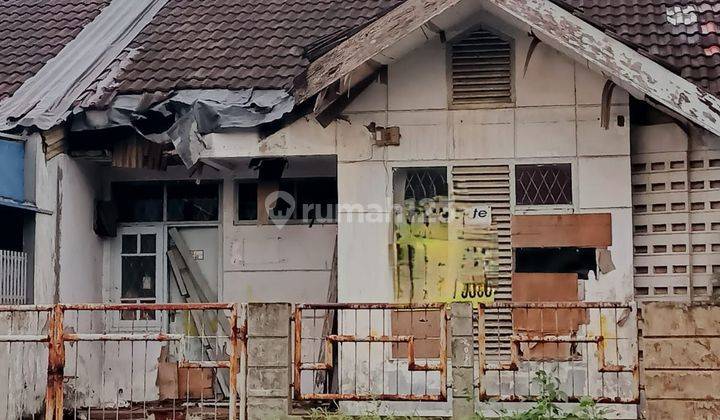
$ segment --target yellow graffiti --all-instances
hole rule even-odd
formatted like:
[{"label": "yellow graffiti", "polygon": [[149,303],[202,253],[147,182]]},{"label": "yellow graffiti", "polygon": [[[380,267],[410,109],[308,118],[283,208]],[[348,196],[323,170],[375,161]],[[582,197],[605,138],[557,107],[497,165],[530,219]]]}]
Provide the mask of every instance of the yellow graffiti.
[{"label": "yellow graffiti", "polygon": [[497,235],[493,228],[466,227],[462,225],[462,218],[452,218],[448,221],[436,220],[429,220],[425,217],[415,217],[418,213],[413,202],[405,207],[405,213],[402,218],[396,218],[395,227],[396,260],[395,275],[395,297],[397,302],[476,302],[489,303],[493,302],[495,293],[494,282],[499,272]]}]

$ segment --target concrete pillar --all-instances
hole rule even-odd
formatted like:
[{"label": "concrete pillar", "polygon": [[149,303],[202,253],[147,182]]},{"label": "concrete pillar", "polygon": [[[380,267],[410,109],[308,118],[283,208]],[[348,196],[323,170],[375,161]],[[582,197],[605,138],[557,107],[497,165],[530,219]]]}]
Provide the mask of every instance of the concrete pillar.
[{"label": "concrete pillar", "polygon": [[248,308],[248,332],[247,393],[247,420],[259,420],[282,419],[289,417],[291,364],[291,340],[290,327],[291,305],[285,303],[257,304],[249,303]]},{"label": "concrete pillar", "polygon": [[472,419],[475,411],[474,380],[474,356],[473,345],[474,341],[472,319],[473,306],[468,303],[453,303],[451,307],[451,317],[450,321],[451,343],[452,389],[452,407],[454,419]]}]

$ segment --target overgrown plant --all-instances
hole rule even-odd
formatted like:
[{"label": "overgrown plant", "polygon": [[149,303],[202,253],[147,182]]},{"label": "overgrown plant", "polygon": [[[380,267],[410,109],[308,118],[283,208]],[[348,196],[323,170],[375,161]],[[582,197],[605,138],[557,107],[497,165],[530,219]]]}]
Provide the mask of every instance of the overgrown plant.
[{"label": "overgrown plant", "polygon": [[324,408],[319,408],[311,409],[309,415],[309,420],[411,420],[413,416],[406,416],[384,415],[379,414],[379,403],[376,402],[375,406],[373,409],[362,415],[350,415],[337,411]]},{"label": "overgrown plant", "polygon": [[598,420],[605,419],[611,412],[604,408],[598,407],[596,402],[591,398],[586,396],[581,398],[579,404],[572,412],[565,412],[559,404],[561,402],[567,401],[567,395],[560,388],[560,383],[558,379],[541,370],[537,372],[531,382],[539,388],[539,393],[536,403],[528,410],[511,414],[504,408],[498,412],[499,417],[504,420],[533,420],[556,419],[581,420]]}]

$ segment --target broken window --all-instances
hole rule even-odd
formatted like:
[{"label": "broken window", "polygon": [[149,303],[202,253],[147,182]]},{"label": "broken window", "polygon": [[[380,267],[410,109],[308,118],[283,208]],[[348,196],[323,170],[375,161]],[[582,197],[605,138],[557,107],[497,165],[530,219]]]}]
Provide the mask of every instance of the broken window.
[{"label": "broken window", "polygon": [[515,192],[517,205],[565,205],[572,204],[572,175],[571,166],[568,162],[567,164],[547,164],[515,165]]},{"label": "broken window", "polygon": [[138,183],[117,183],[112,186],[113,196],[113,201],[116,203],[118,211],[118,220],[121,222],[159,222],[163,220],[163,188],[161,184]]},{"label": "broken window", "polygon": [[237,221],[253,221],[257,220],[258,216],[257,208],[258,204],[258,184],[254,181],[249,182],[237,182]]},{"label": "broken window", "polygon": [[307,223],[324,223],[336,221],[337,205],[337,183],[336,178],[326,178],[306,178],[282,179],[279,184],[279,190],[288,194],[294,202],[288,202],[281,195],[271,213],[277,216]]},{"label": "broken window", "polygon": [[477,29],[452,42],[450,49],[452,105],[465,105],[489,103],[507,103],[512,101],[512,50],[510,42],[499,36],[483,29]]},{"label": "broken window", "polygon": [[563,247],[559,248],[515,248],[515,272],[520,273],[576,273],[579,279],[588,279],[590,271],[597,274],[596,252],[596,248],[584,248]]},{"label": "broken window", "polygon": [[219,185],[216,181],[199,184],[188,181],[179,181],[167,183],[154,182],[144,183],[113,183],[112,188],[113,201],[118,210],[118,221],[122,223],[157,222],[168,221],[219,221]]},{"label": "broken window", "polygon": [[179,182],[167,184],[167,221],[215,221],[219,220],[219,187],[217,183],[204,183],[199,185],[194,182]]}]

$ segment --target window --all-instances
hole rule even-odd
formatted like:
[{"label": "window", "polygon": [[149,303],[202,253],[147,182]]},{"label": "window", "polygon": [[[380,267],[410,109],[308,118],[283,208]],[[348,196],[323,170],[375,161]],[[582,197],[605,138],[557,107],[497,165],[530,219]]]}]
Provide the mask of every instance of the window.
[{"label": "window", "polygon": [[265,184],[263,193],[257,181],[238,181],[236,185],[236,218],[239,222],[260,220],[258,212],[258,203],[262,211],[265,205],[264,201],[269,187],[285,193],[278,196],[274,207],[264,209],[270,219],[288,219],[292,221],[307,223],[320,223],[335,222],[337,218],[337,206],[338,202],[337,189],[337,181],[335,177],[322,177],[318,178],[290,178],[282,179],[277,183],[273,181]]},{"label": "window", "polygon": [[[155,303],[157,298],[158,251],[157,234],[150,232],[146,233],[127,233],[121,235],[121,292],[120,299],[121,303]],[[148,321],[156,319],[154,311],[142,311],[126,310],[121,313],[121,319],[125,321],[133,321],[137,320]]]},{"label": "window", "polygon": [[120,222],[159,222],[163,220],[163,189],[161,184],[120,183],[112,185],[113,197],[118,209],[118,217]]},{"label": "window", "polygon": [[290,220],[299,220],[310,223],[335,221],[337,209],[337,185],[336,178],[299,178],[281,180],[279,189],[291,195],[295,201],[293,210],[292,203],[288,203],[280,199],[274,210],[278,214],[284,214],[288,211],[292,211],[290,216]]},{"label": "window", "polygon": [[219,221],[219,184],[215,182],[209,182],[198,184],[192,181],[178,181],[166,183],[116,183],[112,185],[113,200],[118,210],[118,220],[122,223],[160,222],[167,221],[175,222],[180,221]]},{"label": "window", "polygon": [[567,205],[572,204],[572,173],[570,164],[538,164],[534,165],[515,165],[515,183],[516,205]]},{"label": "window", "polygon": [[215,221],[219,219],[219,189],[217,184],[213,183],[207,183],[198,185],[193,182],[180,182],[167,185],[167,221]]},{"label": "window", "polygon": [[258,198],[257,196],[258,192],[257,183],[253,181],[249,182],[237,182],[237,220],[242,221],[254,221],[258,219],[257,203]]},{"label": "window", "polygon": [[484,29],[476,29],[451,44],[450,49],[451,97],[452,105],[465,105],[489,103],[507,103],[512,101],[512,51],[510,42]]}]

